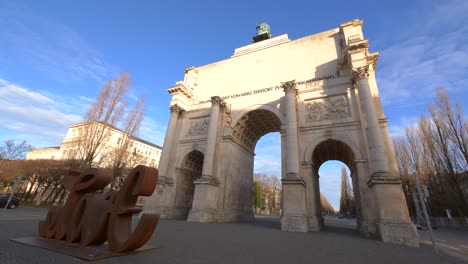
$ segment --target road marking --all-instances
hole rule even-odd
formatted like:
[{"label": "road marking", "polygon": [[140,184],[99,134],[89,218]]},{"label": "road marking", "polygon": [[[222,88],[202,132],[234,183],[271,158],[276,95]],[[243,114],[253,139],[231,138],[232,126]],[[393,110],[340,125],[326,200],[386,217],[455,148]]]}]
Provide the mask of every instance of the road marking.
[{"label": "road marking", "polygon": [[468,249],[468,246],[467,246],[460,244],[458,245],[460,246]]},{"label": "road marking", "polygon": [[458,248],[443,244],[444,243],[435,243],[437,244],[451,249],[459,251],[461,249]]}]

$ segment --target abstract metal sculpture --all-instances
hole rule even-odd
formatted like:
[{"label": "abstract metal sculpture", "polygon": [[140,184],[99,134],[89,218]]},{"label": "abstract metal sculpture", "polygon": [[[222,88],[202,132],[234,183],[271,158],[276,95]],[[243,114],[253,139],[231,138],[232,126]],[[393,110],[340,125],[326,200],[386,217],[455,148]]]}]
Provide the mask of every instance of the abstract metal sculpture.
[{"label": "abstract metal sculpture", "polygon": [[54,206],[50,208],[45,221],[39,222],[39,235],[44,238],[59,240],[65,240],[69,243],[77,242],[84,246],[101,244],[107,241],[110,251],[120,253],[134,250],[142,246],[151,238],[159,219],[159,214],[143,214],[134,230],[132,232],[132,215],[142,212],[142,207],[135,205],[139,196],[148,196],[152,194],[157,183],[158,173],[156,169],[140,165],[134,168],[127,177],[119,191],[110,191],[103,193],[96,193],[95,191],[101,190],[110,183],[112,176],[111,170],[105,169],[90,169],[83,172],[71,171],[62,180],[64,186],[71,192],[64,206]]}]

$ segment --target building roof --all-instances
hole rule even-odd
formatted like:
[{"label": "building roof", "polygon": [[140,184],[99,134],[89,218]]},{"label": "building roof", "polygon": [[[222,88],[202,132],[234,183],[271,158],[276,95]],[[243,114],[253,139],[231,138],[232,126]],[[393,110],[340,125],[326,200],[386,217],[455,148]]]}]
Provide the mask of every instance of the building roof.
[{"label": "building roof", "polygon": [[[140,138],[134,136],[130,136],[131,139],[149,145],[153,147],[158,148],[162,150],[162,147],[158,145],[147,141]],[[100,121],[96,123],[101,123],[99,124],[107,126],[119,132],[124,133],[126,133],[125,132],[118,128],[114,126],[109,124],[104,124],[106,123]],[[94,121],[87,121],[83,122],[69,126],[69,128],[75,127],[84,126],[88,123],[92,122],[96,122]]]}]

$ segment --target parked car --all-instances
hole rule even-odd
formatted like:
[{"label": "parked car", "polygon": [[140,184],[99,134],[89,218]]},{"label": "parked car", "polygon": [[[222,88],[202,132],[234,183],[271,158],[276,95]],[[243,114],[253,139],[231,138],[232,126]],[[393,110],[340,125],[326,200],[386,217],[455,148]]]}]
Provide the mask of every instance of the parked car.
[{"label": "parked car", "polygon": [[[10,203],[9,203],[7,208],[12,209],[14,209],[18,207],[19,205],[19,199],[15,197],[11,197]],[[0,196],[0,208],[5,208],[6,205],[10,197],[11,196]]]}]

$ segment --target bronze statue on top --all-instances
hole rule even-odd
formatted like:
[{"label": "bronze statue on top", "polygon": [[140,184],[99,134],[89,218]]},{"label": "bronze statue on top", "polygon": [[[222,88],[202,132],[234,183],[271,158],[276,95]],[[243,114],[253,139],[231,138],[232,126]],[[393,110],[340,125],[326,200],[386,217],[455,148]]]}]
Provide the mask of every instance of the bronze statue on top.
[{"label": "bronze statue on top", "polygon": [[264,40],[272,38],[272,37],[269,25],[265,22],[261,22],[260,24],[256,26],[257,34],[257,35],[253,37],[253,41],[251,41],[255,43]]}]

